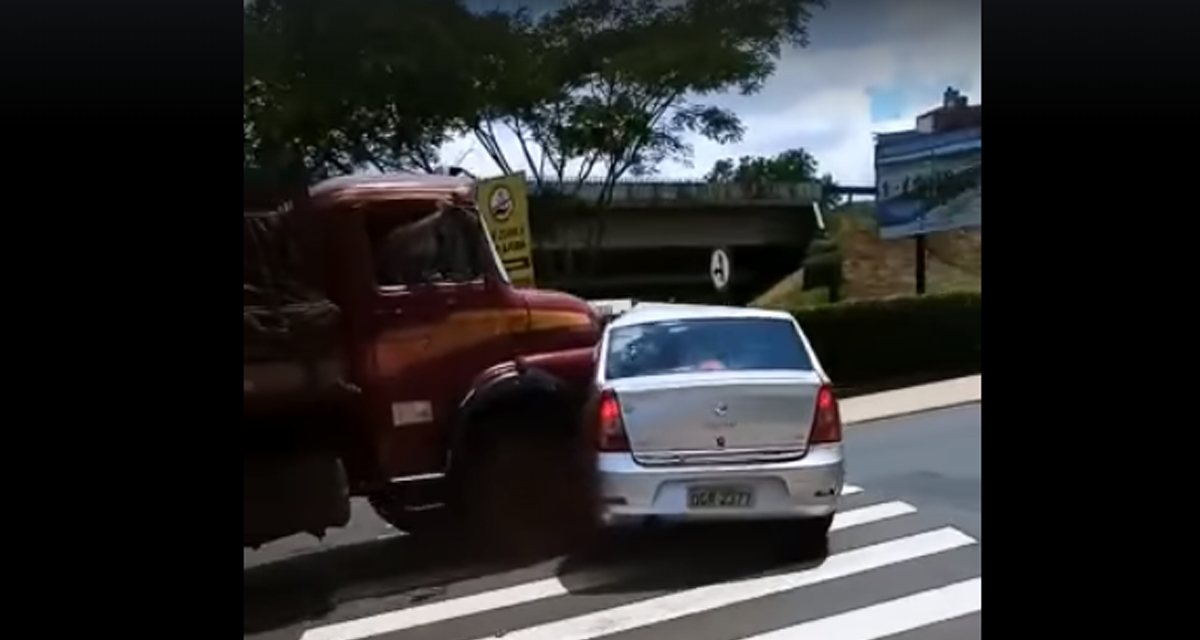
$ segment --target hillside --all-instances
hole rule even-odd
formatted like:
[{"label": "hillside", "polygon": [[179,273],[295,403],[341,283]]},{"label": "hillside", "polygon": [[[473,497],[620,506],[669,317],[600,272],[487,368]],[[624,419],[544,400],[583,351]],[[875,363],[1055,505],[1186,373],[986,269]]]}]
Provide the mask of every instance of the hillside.
[{"label": "hillside", "polygon": [[[842,290],[843,299],[861,299],[913,293],[915,289],[915,239],[882,240],[877,237],[873,215],[873,202],[864,202],[845,206],[828,213],[826,220],[841,249],[843,257],[844,284]],[[981,228],[932,234],[928,238],[927,289],[930,293],[955,290],[981,290]],[[797,272],[766,292],[755,301],[755,306],[778,306],[824,302],[828,298],[825,290],[799,292],[802,273]]]}]

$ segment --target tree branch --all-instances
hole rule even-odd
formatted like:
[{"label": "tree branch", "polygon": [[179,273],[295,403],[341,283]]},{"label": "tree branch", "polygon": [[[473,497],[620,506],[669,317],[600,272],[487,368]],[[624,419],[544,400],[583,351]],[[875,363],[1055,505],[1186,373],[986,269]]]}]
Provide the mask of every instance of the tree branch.
[{"label": "tree branch", "polygon": [[516,136],[527,164],[531,173],[534,173],[535,184],[540,188],[543,184],[543,180],[541,172],[534,161],[528,145],[525,138],[524,131],[518,118],[512,117],[506,123]]},{"label": "tree branch", "polygon": [[507,175],[512,173],[511,168],[503,152],[496,141],[494,129],[489,120],[483,119],[471,125],[471,129],[479,142],[491,159],[495,162],[502,173]]}]

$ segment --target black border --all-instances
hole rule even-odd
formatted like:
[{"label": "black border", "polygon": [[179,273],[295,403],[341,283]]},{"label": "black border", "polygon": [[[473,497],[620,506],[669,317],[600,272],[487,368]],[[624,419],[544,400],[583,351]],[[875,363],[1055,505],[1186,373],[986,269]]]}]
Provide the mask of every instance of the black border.
[{"label": "black border", "polygon": [[116,625],[146,638],[219,637],[236,632],[236,583],[223,579],[223,555],[237,549],[235,412],[222,408],[224,355],[208,346],[219,339],[220,264],[233,268],[234,238],[218,220],[238,207],[233,164],[238,21],[234,4],[189,0],[171,3],[77,3],[28,6],[8,12],[6,39],[10,158],[9,190],[19,190],[23,202],[10,204],[6,230],[10,251],[8,300],[14,344],[27,347],[8,361],[20,392],[8,395],[16,403],[39,396],[34,414],[13,415],[8,459],[26,461],[10,489],[27,495],[10,502],[10,520],[21,543],[9,553],[31,559],[27,580],[55,586],[22,595],[25,605],[10,612],[10,621],[52,610],[48,622],[61,637],[86,637]]},{"label": "black border", "polygon": [[1181,80],[1194,34],[1183,4],[1085,5],[1054,2],[997,2],[989,6],[984,33],[991,85],[991,149],[1001,180],[990,195],[992,253],[989,262],[990,338],[989,481],[993,540],[1006,558],[989,572],[992,637],[1063,633],[1050,622],[1080,623],[1084,636],[1122,623],[1145,624],[1149,611],[1136,591],[1157,589],[1137,568],[1153,538],[1175,526],[1170,519],[1150,525],[1168,490],[1169,455],[1188,455],[1189,447],[1176,445],[1177,434],[1188,429],[1184,415],[1166,421],[1158,405],[1177,393],[1170,373],[1149,367],[1148,358],[1166,353],[1190,362],[1181,349],[1187,342],[1174,301],[1187,296],[1186,256],[1195,255],[1193,236],[1173,221],[1190,215],[1187,190],[1195,179],[1186,160],[1191,102]]}]

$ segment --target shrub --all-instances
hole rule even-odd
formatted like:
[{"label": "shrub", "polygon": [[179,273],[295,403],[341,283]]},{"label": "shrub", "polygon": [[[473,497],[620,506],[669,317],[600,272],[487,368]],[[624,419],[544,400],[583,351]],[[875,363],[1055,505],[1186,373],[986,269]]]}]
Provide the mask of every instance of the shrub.
[{"label": "shrub", "polygon": [[795,309],[794,313],[832,379],[840,386],[862,385],[916,374],[965,373],[981,371],[981,292],[953,292],[949,293],[851,301],[823,306]]}]

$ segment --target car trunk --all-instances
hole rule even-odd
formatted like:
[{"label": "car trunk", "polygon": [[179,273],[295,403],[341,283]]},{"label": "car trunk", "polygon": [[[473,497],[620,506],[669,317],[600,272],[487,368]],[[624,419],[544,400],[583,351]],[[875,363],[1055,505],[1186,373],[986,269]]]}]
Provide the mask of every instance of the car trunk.
[{"label": "car trunk", "polygon": [[803,456],[807,448],[821,379],[815,372],[739,372],[717,371],[620,379],[611,384],[620,402],[623,419],[634,458],[642,464],[715,464],[739,462],[788,460]]}]

